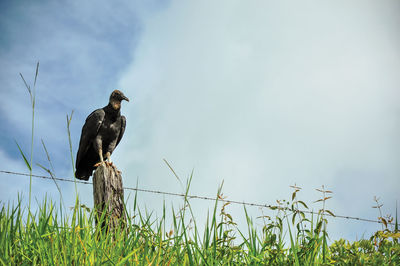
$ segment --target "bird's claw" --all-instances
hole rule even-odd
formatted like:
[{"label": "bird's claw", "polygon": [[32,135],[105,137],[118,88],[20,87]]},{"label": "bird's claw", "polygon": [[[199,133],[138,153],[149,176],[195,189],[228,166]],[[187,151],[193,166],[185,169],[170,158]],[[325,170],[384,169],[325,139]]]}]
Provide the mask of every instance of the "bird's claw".
[{"label": "bird's claw", "polygon": [[101,164],[105,164],[107,166],[114,167],[114,164],[112,162],[104,161],[103,162],[101,161],[99,162],[93,165],[95,166],[93,167],[97,167],[101,165]]},{"label": "bird's claw", "polygon": [[99,162],[95,164],[94,163],[94,167],[98,167],[99,166],[103,163],[105,162],[100,162],[102,161]]},{"label": "bird's claw", "polygon": [[112,162],[105,161],[104,163],[108,166],[113,167],[114,166]]}]

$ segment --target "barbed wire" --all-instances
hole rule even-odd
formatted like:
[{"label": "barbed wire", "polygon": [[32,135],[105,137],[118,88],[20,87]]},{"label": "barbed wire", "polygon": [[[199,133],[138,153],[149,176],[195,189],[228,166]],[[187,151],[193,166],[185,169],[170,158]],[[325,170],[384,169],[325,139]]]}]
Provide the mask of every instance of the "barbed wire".
[{"label": "barbed wire", "polygon": [[[285,210],[293,212],[300,212],[317,215],[321,213],[308,210],[297,210],[277,205],[264,204],[233,200],[229,200],[221,197],[216,198],[204,196],[192,195],[180,193],[169,192],[156,190],[137,188],[127,187],[123,187],[123,189],[141,192],[173,196],[182,197],[190,199],[195,199],[212,201],[216,201],[216,200],[231,204],[235,204],[254,207],[267,208],[274,210],[278,209],[281,210]],[[76,183],[88,185],[92,185],[93,183],[88,181],[84,181],[73,179],[59,178],[59,177],[39,175],[15,172],[12,171],[0,170],[0,174],[1,173],[12,175],[25,176],[31,176],[37,178],[45,179],[54,180],[65,182]],[[375,220],[357,217],[351,216],[326,214],[328,216],[332,218],[338,218],[374,223],[383,224],[383,222],[379,220]],[[393,225],[393,223],[387,222],[387,224]]]}]

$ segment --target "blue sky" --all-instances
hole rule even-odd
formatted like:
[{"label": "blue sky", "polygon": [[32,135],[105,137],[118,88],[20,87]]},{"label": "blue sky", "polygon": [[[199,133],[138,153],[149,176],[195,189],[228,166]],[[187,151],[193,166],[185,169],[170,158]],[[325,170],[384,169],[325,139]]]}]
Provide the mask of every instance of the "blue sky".
[{"label": "blue sky", "polygon": [[[51,1],[15,1],[7,3],[3,1],[1,5],[0,28],[0,84],[0,160],[1,170],[26,171],[15,144],[14,139],[29,153],[30,145],[30,115],[29,96],[19,76],[20,72],[32,84],[36,62],[40,60],[35,130],[34,162],[48,165],[40,140],[44,140],[52,158],[56,174],[61,177],[72,177],[65,116],[74,110],[71,128],[74,156],[78,145],[81,128],[86,117],[92,110],[106,105],[111,90],[119,87],[133,102],[123,103],[122,112],[127,118],[127,128],[124,138],[112,157],[124,174],[124,185],[169,191],[181,192],[180,185],[161,159],[166,158],[183,180],[195,169],[191,193],[214,197],[218,186],[224,180],[224,193],[230,199],[272,204],[278,199],[288,199],[291,192],[289,186],[295,183],[303,188],[300,197],[310,203],[319,197],[315,189],[324,185],[335,193],[327,205],[338,214],[374,219],[379,214],[372,208],[374,195],[380,196],[384,204],[384,212],[394,214],[400,185],[399,140],[400,32],[400,5],[398,1],[339,1],[331,2],[307,1],[300,3],[293,1],[116,1],[90,1],[65,4]],[[330,223],[332,238],[345,237],[355,239],[380,228],[374,225],[332,219]],[[15,182],[0,182],[1,201],[15,200],[18,190],[27,195],[27,180],[22,177],[0,175],[4,179],[14,178]],[[163,200],[177,207],[179,200],[141,193],[142,205],[157,213],[161,209]],[[57,198],[57,191],[53,183],[34,179],[33,195],[39,199],[47,193]],[[73,185],[60,183],[67,204],[73,205],[74,191]],[[91,206],[91,187],[81,185],[79,189],[82,201]],[[209,202],[192,201],[198,217],[204,217]],[[241,207],[230,206],[230,210],[239,222],[244,221]],[[259,209],[251,209],[254,217],[261,215]],[[35,167],[34,173],[45,174],[39,167]]]}]

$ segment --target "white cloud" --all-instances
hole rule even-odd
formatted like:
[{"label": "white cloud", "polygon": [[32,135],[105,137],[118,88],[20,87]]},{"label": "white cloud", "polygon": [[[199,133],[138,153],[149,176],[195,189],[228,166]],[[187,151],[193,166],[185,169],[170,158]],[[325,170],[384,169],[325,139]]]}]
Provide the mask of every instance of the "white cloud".
[{"label": "white cloud", "polygon": [[[318,195],[313,189],[325,184],[336,192],[331,203],[337,213],[359,216],[377,216],[369,209],[374,194],[381,195],[391,203],[398,198],[396,189],[399,185],[398,146],[399,83],[400,57],[399,47],[400,37],[396,30],[400,17],[392,9],[393,1],[380,6],[372,2],[357,2],[350,5],[344,2],[305,4],[267,1],[248,3],[238,1],[218,2],[173,2],[171,7],[145,20],[143,37],[136,48],[135,59],[119,83],[134,100],[122,108],[128,119],[127,133],[115,156],[128,175],[126,184],[134,187],[137,175],[142,186],[167,190],[180,190],[161,158],[168,159],[180,175],[185,177],[195,168],[192,193],[204,195],[214,195],[218,184],[225,179],[224,192],[232,199],[270,203],[280,198],[288,198],[290,191],[288,186],[296,183],[304,188],[303,196],[308,202],[317,199]],[[363,233],[358,231],[347,234],[352,238]],[[148,205],[157,206],[161,203],[148,200]],[[335,231],[336,236],[342,236],[343,229]]]}]

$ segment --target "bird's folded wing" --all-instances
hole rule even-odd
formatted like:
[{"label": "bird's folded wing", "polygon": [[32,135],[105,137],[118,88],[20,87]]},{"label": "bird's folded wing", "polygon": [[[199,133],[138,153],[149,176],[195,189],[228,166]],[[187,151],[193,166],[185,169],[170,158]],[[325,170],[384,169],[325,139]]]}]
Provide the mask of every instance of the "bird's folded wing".
[{"label": "bird's folded wing", "polygon": [[121,116],[121,127],[120,131],[116,145],[117,146],[121,140],[124,134],[125,129],[126,125],[126,120],[125,116]]},{"label": "bird's folded wing", "polygon": [[76,160],[76,167],[78,168],[79,165],[81,160],[82,159],[92,143],[91,141],[95,138],[105,117],[105,113],[103,109],[98,109],[94,111],[87,117],[87,118],[83,127],[82,130],[79,147]]}]

